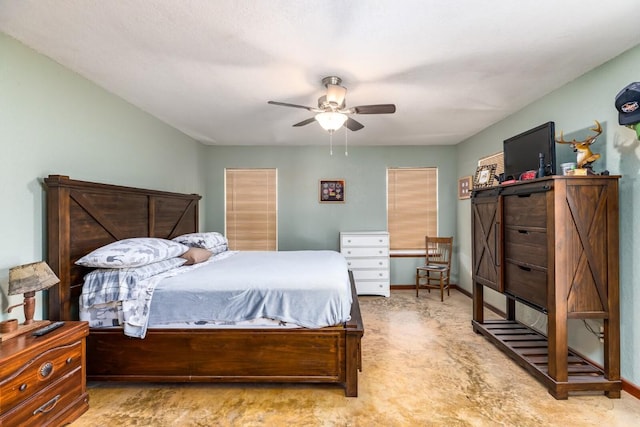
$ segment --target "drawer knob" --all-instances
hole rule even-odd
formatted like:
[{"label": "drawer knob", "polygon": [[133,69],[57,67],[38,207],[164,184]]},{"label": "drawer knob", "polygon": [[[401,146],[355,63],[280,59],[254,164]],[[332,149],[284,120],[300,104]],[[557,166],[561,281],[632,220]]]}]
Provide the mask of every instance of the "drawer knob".
[{"label": "drawer knob", "polygon": [[41,375],[44,379],[45,378],[50,375],[53,371],[53,365],[51,362],[47,362],[41,366],[39,371],[40,377]]},{"label": "drawer knob", "polygon": [[61,395],[56,395],[56,396],[44,404],[33,412],[33,415],[36,415],[40,413],[45,413],[50,412],[54,408],[58,401],[61,397]]},{"label": "drawer knob", "polygon": [[19,386],[19,391],[21,391],[21,392],[27,389],[27,384],[24,383]]},{"label": "drawer knob", "polygon": [[381,261],[379,261],[379,265],[383,265],[383,262]]},{"label": "drawer knob", "polygon": [[66,363],[69,364],[74,360],[72,359],[74,358],[70,357],[66,359]]},{"label": "drawer knob", "polygon": [[351,254],[351,251],[347,251],[348,254]]}]

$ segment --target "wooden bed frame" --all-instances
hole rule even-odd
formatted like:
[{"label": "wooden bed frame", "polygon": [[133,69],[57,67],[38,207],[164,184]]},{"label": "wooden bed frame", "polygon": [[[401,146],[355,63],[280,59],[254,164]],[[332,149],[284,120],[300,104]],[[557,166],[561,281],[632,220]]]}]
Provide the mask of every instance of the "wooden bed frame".
[{"label": "wooden bed frame", "polygon": [[[353,301],[350,321],[339,326],[317,329],[295,329],[285,330],[261,329],[149,329],[144,339],[131,338],[114,329],[91,329],[87,342],[87,379],[99,381],[157,382],[230,382],[337,383],[344,387],[346,396],[357,397],[358,373],[361,368],[361,338],[364,332],[357,296],[351,277]],[[61,282],[48,290],[48,317],[52,320],[78,320],[78,298],[81,293],[83,277],[90,269],[74,265],[75,261],[96,248],[123,238],[151,236],[170,239],[176,236],[198,230],[198,207],[199,195],[174,193],[72,180],[67,176],[52,175],[44,179],[47,189],[48,262]]]}]

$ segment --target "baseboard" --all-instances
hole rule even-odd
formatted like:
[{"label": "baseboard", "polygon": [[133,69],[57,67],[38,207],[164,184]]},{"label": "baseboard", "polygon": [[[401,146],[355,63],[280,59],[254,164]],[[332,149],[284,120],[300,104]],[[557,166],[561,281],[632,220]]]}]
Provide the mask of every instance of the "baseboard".
[{"label": "baseboard", "polygon": [[[640,387],[628,381],[621,377],[622,386],[622,390],[628,393],[635,398],[640,400]],[[502,317],[506,317],[506,313],[485,301],[483,306],[491,311]],[[410,285],[391,285],[391,290],[400,290],[415,289],[415,284]],[[472,295],[473,294],[462,288],[457,287],[455,284],[451,284],[449,288],[454,289],[472,299]],[[593,360],[585,359],[601,369],[603,369],[601,365],[592,361]]]}]

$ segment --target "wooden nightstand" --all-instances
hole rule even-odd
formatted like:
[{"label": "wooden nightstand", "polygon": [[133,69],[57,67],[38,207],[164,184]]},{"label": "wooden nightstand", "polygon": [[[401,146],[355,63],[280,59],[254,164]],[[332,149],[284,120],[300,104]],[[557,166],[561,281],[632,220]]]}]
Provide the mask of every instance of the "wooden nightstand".
[{"label": "wooden nightstand", "polygon": [[89,408],[86,386],[86,362],[85,339],[89,330],[87,322],[66,321],[64,325],[41,337],[35,337],[29,332],[0,343],[0,425],[5,427],[16,426],[57,426],[66,424],[75,420]]}]

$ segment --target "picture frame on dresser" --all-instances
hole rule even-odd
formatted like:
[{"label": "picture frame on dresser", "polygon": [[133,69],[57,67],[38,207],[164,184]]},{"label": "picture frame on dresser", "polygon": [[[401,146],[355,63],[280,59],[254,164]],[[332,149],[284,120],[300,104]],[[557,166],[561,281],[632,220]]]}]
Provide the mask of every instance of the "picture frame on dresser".
[{"label": "picture frame on dresser", "polygon": [[346,196],[346,181],[343,179],[319,179],[319,203],[344,203]]},{"label": "picture frame on dresser", "polygon": [[495,177],[495,172],[498,164],[489,164],[487,165],[482,165],[477,167],[473,182],[473,188],[484,188],[493,186],[493,182]]}]

